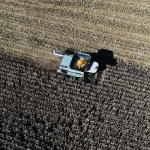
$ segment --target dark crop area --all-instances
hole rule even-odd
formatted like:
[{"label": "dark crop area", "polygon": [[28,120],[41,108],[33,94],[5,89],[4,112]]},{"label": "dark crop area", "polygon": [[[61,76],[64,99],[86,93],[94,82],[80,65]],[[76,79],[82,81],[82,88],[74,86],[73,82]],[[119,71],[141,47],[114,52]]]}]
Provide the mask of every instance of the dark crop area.
[{"label": "dark crop area", "polygon": [[8,150],[17,149],[21,150],[24,149],[50,150],[48,149],[63,150],[79,149],[104,150],[114,150],[118,149],[125,150],[131,149],[140,150],[148,149],[150,142],[149,136],[150,100],[150,71],[146,70],[138,70],[131,66],[127,66],[123,63],[119,63],[114,67],[107,66],[103,80],[104,81],[97,86],[83,83],[79,84],[77,80],[69,79],[70,78],[65,79],[61,76],[57,76],[54,74],[44,71],[36,69],[33,67],[19,63],[9,61],[1,58],[0,61],[0,149]]}]

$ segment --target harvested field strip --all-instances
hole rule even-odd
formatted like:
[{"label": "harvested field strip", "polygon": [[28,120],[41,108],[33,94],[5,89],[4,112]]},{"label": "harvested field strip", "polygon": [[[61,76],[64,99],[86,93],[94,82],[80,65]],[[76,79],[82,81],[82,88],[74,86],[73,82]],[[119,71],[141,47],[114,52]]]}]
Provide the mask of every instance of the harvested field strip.
[{"label": "harvested field strip", "polygon": [[[71,27],[71,28],[66,25],[62,23],[61,25],[59,21],[58,25],[57,22],[53,21],[51,21],[51,24],[46,24],[46,21],[44,26],[43,24],[42,26],[37,28],[37,24],[33,24],[31,28],[31,23],[32,21],[36,22],[33,20],[28,21],[29,25],[27,25],[25,29],[29,31],[32,30],[36,28],[36,31],[40,31],[44,28],[49,26],[50,28],[50,30],[45,30],[45,31],[40,33],[42,37],[44,33],[45,34],[47,34],[43,32],[47,31],[54,30],[54,28],[58,30],[55,30],[58,32],[52,34],[58,34],[62,33],[61,36],[63,35],[64,36],[68,36],[72,29],[74,32],[74,36],[72,37],[76,38],[80,35],[84,36],[81,38],[86,37],[86,35],[87,33],[89,37],[92,37],[89,40],[94,42],[98,40],[101,36],[104,37],[106,36],[104,35],[110,36],[110,38],[112,33],[110,35],[109,31],[107,34],[107,32],[102,30],[102,28],[98,30],[101,32],[99,34],[95,34],[95,31],[92,32],[92,31],[88,29],[89,30],[79,27],[81,28],[77,28],[77,26],[76,25]],[[144,47],[144,42],[145,44],[147,40],[147,44],[149,45],[149,41],[147,37],[146,37],[144,38],[139,41],[135,41],[131,40],[133,41],[131,42],[142,44]],[[112,36],[113,37],[111,38],[123,39],[119,36],[121,36],[120,34],[117,38],[117,36]],[[128,39],[127,39],[125,40],[129,42],[132,41]],[[19,27],[23,27],[22,24],[20,24],[21,26]],[[6,21],[9,21],[9,19],[7,16],[8,20]],[[43,23],[44,23],[44,21],[40,21]],[[121,33],[124,35],[125,35],[125,33]],[[131,32],[129,36],[131,37]],[[137,37],[137,35],[133,36],[136,37]],[[50,31],[49,34],[51,34]],[[125,37],[128,38],[128,36]],[[18,32],[20,32],[19,30]],[[138,39],[139,40],[139,36]],[[142,41],[143,39],[143,43]],[[16,20],[17,22],[17,19]]]},{"label": "harvested field strip", "polygon": [[[114,0],[113,2],[109,0],[107,1],[105,0],[105,2],[90,2],[92,1],[87,2],[84,4],[81,2],[51,2],[41,1],[36,4],[40,3],[40,6],[44,6],[43,5],[47,6],[51,5],[56,6],[54,5],[61,7],[61,6],[64,7],[71,8],[69,7],[73,8],[72,7],[77,9],[77,8],[81,9],[85,9],[84,10],[88,8],[93,9],[93,8],[98,9],[114,11],[115,9],[120,12],[131,13],[131,12],[136,13],[135,10],[138,12],[139,11],[140,11],[139,8],[143,10],[147,11],[150,6],[150,4],[147,3],[149,2],[145,2],[145,4],[143,1],[138,3],[136,0],[136,6],[134,1],[126,3],[122,1],[120,3],[118,0],[115,2]],[[26,2],[26,4],[34,5],[37,3],[33,2],[33,3],[30,1]],[[134,7],[131,6],[135,5],[134,6]],[[24,2],[23,0],[23,2],[22,5]],[[139,15],[138,13],[136,14]]]},{"label": "harvested field strip", "polygon": [[[116,24],[115,28],[116,27],[130,33],[135,33],[137,29],[139,34],[140,31],[143,34],[148,34],[149,28],[149,18],[147,21],[147,25],[144,19],[141,23],[140,17],[137,21],[133,20],[133,22],[124,19],[119,19],[115,20],[116,15],[113,19],[112,16],[108,17],[107,16],[103,16],[103,17],[104,18],[99,18],[101,17],[99,16],[103,14],[96,15],[93,14],[93,12],[91,16],[85,14],[81,21],[81,17],[82,16],[80,13],[80,19],[76,20],[81,22],[79,23],[81,26],[83,25],[87,27],[87,28],[91,28],[86,24],[88,21],[88,24],[92,23],[94,27],[96,25],[94,24],[99,22],[95,22],[96,21],[100,21],[100,19],[101,19],[100,26],[102,25],[107,26],[108,26],[111,28],[113,28],[112,24],[114,25]],[[64,12],[64,7],[62,8],[62,12],[59,13],[59,12],[55,7],[51,6],[51,9],[56,9],[56,13],[54,10],[54,12],[52,11],[54,14],[49,13],[49,15],[45,14],[47,11],[48,11],[52,12],[50,10],[45,10],[46,7],[47,9],[47,6],[45,6],[44,10],[43,8],[40,10],[37,10],[37,15],[41,14],[42,15],[44,14],[46,15],[46,19],[44,16],[36,16],[35,12],[31,9],[36,6],[31,6],[29,5],[30,9],[29,7],[28,13],[31,11],[30,17],[31,16],[33,16],[32,19],[35,18],[42,22],[45,21],[51,21],[55,19],[66,19],[66,14],[68,15],[67,18],[67,20],[69,20],[73,22],[73,20],[71,20],[71,18],[74,19],[77,17],[70,12]],[[13,7],[12,11],[9,8],[8,12],[12,13],[13,9],[14,9]],[[24,14],[22,15],[27,18],[30,16]],[[3,11],[6,13],[6,9],[7,7],[5,6]],[[20,11],[19,11],[17,16],[20,16]],[[79,13],[79,11],[77,8],[76,13]],[[66,11],[68,11],[68,9],[66,6]],[[95,21],[94,20],[93,21],[94,17],[92,16],[95,16]],[[73,14],[74,13],[74,9],[73,8],[72,12],[73,10]],[[120,13],[118,17],[120,18]],[[83,21],[85,22],[81,24],[82,21],[83,22]],[[42,11],[46,11],[46,12],[42,12]],[[20,6],[23,7],[24,5]],[[13,13],[16,14],[14,11]],[[39,9],[39,7],[36,8]],[[95,13],[98,14],[98,12]],[[89,22],[89,19],[91,21]],[[75,24],[77,23],[75,22],[74,22]],[[143,24],[143,25],[140,24],[144,23]],[[32,15],[34,14],[35,16]],[[125,24],[127,23],[128,25]],[[133,26],[132,28],[130,27]],[[92,28],[93,29],[96,27]],[[40,11],[40,13],[38,12]],[[82,11],[81,13],[83,13]],[[65,14],[65,18],[64,16]],[[57,14],[59,15],[56,15]],[[109,21],[111,22],[108,22]]]},{"label": "harvested field strip", "polygon": [[[118,59],[123,59],[127,63],[131,62],[137,64],[145,66],[150,66],[149,60],[150,58],[150,41],[149,37],[150,25],[149,27],[150,17],[150,4],[147,2],[138,1],[134,2],[120,1],[112,1],[109,0],[105,1],[90,1],[75,3],[77,2],[60,2],[38,1],[34,2],[28,1],[13,1],[9,2],[3,1],[2,6],[0,11],[2,26],[2,33],[1,38],[6,39],[5,32],[10,33],[16,33],[8,38],[7,38],[9,42],[13,39],[14,43],[20,44],[20,49],[25,49],[25,45],[32,45],[33,50],[35,48],[40,50],[43,49],[42,53],[47,53],[47,48],[51,48],[48,53],[52,56],[51,49],[52,49],[72,47],[81,51],[89,51],[94,52],[101,48],[110,49],[114,51],[114,56]],[[26,49],[30,54],[31,47],[27,46]],[[38,39],[36,41],[30,39]],[[1,42],[3,46],[4,40]],[[46,55],[40,57],[45,57]]]},{"label": "harvested field strip", "polygon": [[[88,21],[91,20],[91,18],[88,18]],[[36,6],[31,6],[32,8]],[[77,9],[77,12],[79,12],[79,10]],[[53,7],[53,9],[57,9]],[[123,24],[121,24],[121,28]],[[63,7],[63,10],[64,10],[64,7]],[[30,10],[33,10],[30,8]],[[107,25],[110,25],[107,23]],[[62,14],[62,12],[60,14]],[[70,14],[69,12],[68,14]],[[46,18],[47,20],[48,18]],[[87,15],[86,18],[87,18]],[[145,25],[145,22],[144,25]],[[149,27],[149,26],[146,26]],[[143,30],[143,27],[142,27]],[[147,25],[149,25],[147,24]],[[30,7],[30,6],[29,6]],[[14,8],[13,8],[14,9]],[[68,8],[67,8],[68,9]],[[42,9],[43,10],[43,9]],[[6,10],[5,10],[6,11]],[[58,12],[58,11],[57,11]],[[103,18],[104,19],[104,18]],[[149,20],[148,20],[149,21]],[[130,22],[131,23],[131,22]],[[147,32],[146,33],[147,33]]]},{"label": "harvested field strip", "polygon": [[[143,58],[146,60],[144,61],[149,60],[149,55],[149,51],[143,51],[143,55],[141,55],[141,50],[140,53],[141,58]],[[48,39],[46,38],[50,37],[50,33],[49,35],[45,35],[46,37],[45,41],[43,37],[41,37],[43,38],[39,40],[43,43],[48,43]],[[68,34],[64,35],[65,36],[61,35],[62,36],[58,39],[57,39],[59,43],[61,41],[59,40],[64,40],[64,38],[67,38]],[[53,32],[53,37],[51,34],[51,39],[53,39],[54,38],[56,40],[55,38],[58,37],[59,32],[58,34],[54,33]],[[86,43],[87,49],[88,48],[92,46],[89,46],[92,45],[92,42],[91,44],[87,44],[89,43],[84,41],[86,40],[83,40],[82,44],[83,42]],[[39,30],[39,34],[37,31],[38,31],[36,28],[36,35],[40,35],[44,33],[43,32]],[[137,56],[137,52],[136,52],[132,52],[133,55],[135,53],[135,57],[134,55],[130,58],[134,57],[133,58],[133,59]],[[31,28],[30,27],[25,29],[29,32],[29,31],[33,29]],[[70,39],[71,41],[75,43],[75,38],[72,38],[72,41],[70,37]],[[82,33],[83,37],[84,35],[82,30],[81,32],[78,33]],[[130,57],[126,54],[125,53],[126,57]],[[128,50],[124,50],[124,52],[127,51],[128,53]],[[91,41],[93,39],[91,35]],[[63,43],[62,41],[62,45],[64,45],[66,44],[63,44],[64,42]],[[97,46],[98,45],[95,45],[95,49]],[[56,43],[58,42],[54,42],[52,43]],[[16,31],[15,34],[17,34]],[[13,40],[15,40],[14,37]],[[80,41],[82,41],[81,38]],[[140,57],[137,58],[140,59]],[[21,34],[20,31],[19,33]],[[118,39],[120,40],[119,37]],[[148,57],[147,59],[145,58]],[[120,51],[122,51],[121,49]],[[144,54],[145,52],[145,56]],[[148,54],[146,54],[147,52]],[[55,37],[54,36],[55,34]],[[77,42],[78,44],[78,41]],[[94,42],[93,44],[94,45]],[[102,47],[102,44],[101,45]],[[83,46],[84,48],[84,45]]]}]

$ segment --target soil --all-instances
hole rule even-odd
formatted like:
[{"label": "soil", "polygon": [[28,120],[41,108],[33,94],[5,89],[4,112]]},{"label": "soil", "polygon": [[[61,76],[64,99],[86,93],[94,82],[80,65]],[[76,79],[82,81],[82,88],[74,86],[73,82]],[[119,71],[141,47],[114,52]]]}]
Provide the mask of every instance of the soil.
[{"label": "soil", "polygon": [[102,1],[98,0],[94,1],[77,2],[59,1],[61,2],[51,1],[38,1],[34,2],[29,0],[25,1],[11,1],[11,2],[4,0],[2,4],[1,3],[0,16],[1,25],[0,32],[1,32],[0,39],[1,42],[0,51],[3,51],[16,54],[20,57],[27,57],[31,59],[39,65],[47,68],[51,68],[57,60],[57,58],[53,56],[52,49],[63,51],[68,48],[73,48],[79,51],[86,52],[96,52],[100,49],[105,49],[113,51],[115,59],[120,59],[127,63],[131,63],[146,67],[150,66],[150,20],[150,3],[147,1],[139,0],[135,0],[131,2],[127,1],[113,0],[115,1],[108,0]]}]

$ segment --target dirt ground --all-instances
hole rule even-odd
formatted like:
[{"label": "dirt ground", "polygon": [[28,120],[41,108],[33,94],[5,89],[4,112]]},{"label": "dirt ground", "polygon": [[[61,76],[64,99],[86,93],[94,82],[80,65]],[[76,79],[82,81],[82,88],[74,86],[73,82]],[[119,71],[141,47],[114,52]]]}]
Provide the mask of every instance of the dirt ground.
[{"label": "dirt ground", "polygon": [[77,50],[85,52],[96,52],[102,48],[112,50],[115,58],[122,60],[127,63],[137,64],[143,66],[150,67],[150,4],[149,0],[132,0],[132,2],[125,0],[104,0],[88,0],[84,2],[57,1],[41,0],[34,1],[28,0],[10,0],[12,1],[2,0],[0,11],[0,53],[4,52],[10,55],[14,55],[21,58],[28,58],[37,63],[37,65],[49,69],[54,68],[58,66],[58,58],[53,56],[52,51],[54,49],[61,51],[67,48],[74,48]]}]

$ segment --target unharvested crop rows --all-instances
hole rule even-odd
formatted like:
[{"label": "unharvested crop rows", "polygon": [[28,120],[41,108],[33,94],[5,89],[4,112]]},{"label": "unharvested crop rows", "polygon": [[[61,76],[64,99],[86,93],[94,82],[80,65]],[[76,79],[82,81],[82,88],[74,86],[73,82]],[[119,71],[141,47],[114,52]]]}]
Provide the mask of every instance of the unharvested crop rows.
[{"label": "unharvested crop rows", "polygon": [[12,62],[6,59],[0,58],[0,116],[1,140],[0,142],[1,148],[8,149],[23,149],[27,148],[36,149],[96,149],[100,148],[103,149],[144,149],[148,148],[149,136],[149,124],[148,120],[150,116],[149,110],[150,106],[149,98],[150,85],[149,70],[138,70],[131,66],[127,66],[122,64],[113,67],[107,66],[103,82],[100,82],[98,86],[83,83],[78,84],[78,80],[75,80],[54,74],[41,70],[35,68],[23,63],[18,63],[12,60]]},{"label": "unharvested crop rows", "polygon": [[95,2],[88,1],[80,3],[71,2],[39,1],[35,2],[27,1],[14,1],[8,2],[4,0],[3,1],[0,12],[1,34],[0,38],[1,42],[1,47],[0,51],[4,50],[7,51],[17,53],[25,57],[26,55],[34,60],[38,62],[43,56],[43,59],[55,59],[52,55],[52,49],[62,50],[66,48],[74,48],[81,51],[90,51],[95,52],[99,49],[103,48],[113,50],[115,57],[119,58],[127,62],[132,62],[141,65],[150,66],[149,60],[150,52],[149,38],[150,28],[149,24],[150,22],[150,6],[149,2],[137,1],[139,2],[129,2],[125,1],[123,2],[106,0],[108,1],[93,1]]}]

